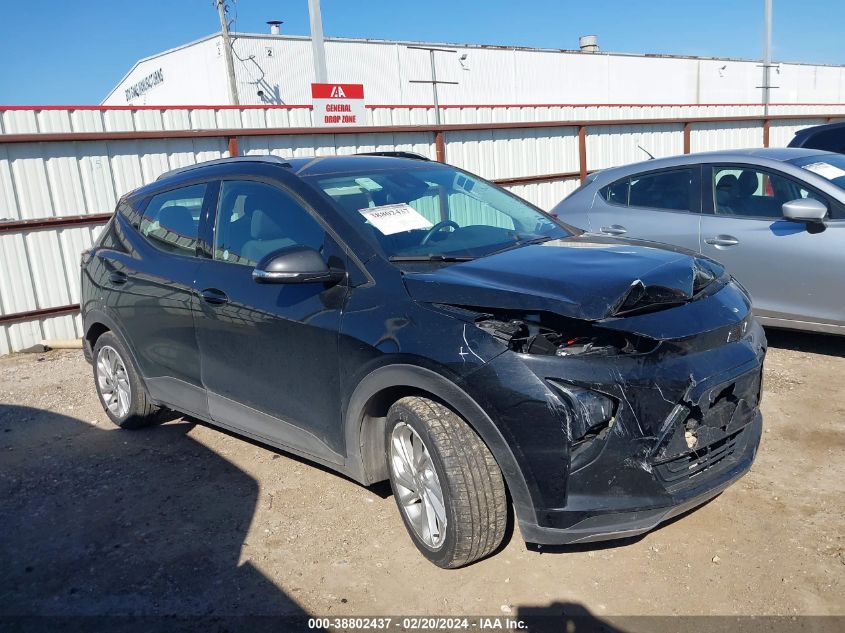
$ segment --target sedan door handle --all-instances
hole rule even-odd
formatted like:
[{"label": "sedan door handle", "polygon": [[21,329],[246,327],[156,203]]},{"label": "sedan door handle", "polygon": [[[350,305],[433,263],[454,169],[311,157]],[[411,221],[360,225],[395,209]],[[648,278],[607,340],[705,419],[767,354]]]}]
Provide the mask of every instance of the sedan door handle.
[{"label": "sedan door handle", "polygon": [[108,277],[110,282],[117,285],[121,285],[127,282],[128,277],[125,273],[118,271],[111,271]]},{"label": "sedan door handle", "polygon": [[626,227],[616,224],[599,228],[602,233],[609,235],[618,236],[627,233]]},{"label": "sedan door handle", "polygon": [[201,296],[207,303],[215,305],[222,305],[228,303],[228,296],[223,292],[217,289],[209,288],[201,291]]},{"label": "sedan door handle", "polygon": [[717,247],[726,247],[733,246],[739,244],[739,240],[733,236],[729,235],[718,235],[713,237],[707,238],[705,240],[706,243]]}]

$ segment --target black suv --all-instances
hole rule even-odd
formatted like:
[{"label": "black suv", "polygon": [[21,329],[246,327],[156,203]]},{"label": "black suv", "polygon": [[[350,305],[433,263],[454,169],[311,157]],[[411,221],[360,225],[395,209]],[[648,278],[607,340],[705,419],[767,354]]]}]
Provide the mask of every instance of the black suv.
[{"label": "black suv", "polygon": [[822,150],[839,153],[845,153],[845,122],[829,123],[802,129],[796,132],[788,147],[797,147]]},{"label": "black suv", "polygon": [[748,294],[714,261],[656,244],[584,234],[494,185],[458,169],[412,156],[363,155],[285,160],[272,156],[223,159],[174,171],[123,197],[97,244],[82,257],[84,346],[105,411],[119,427],[138,427],[162,418],[161,411],[175,410],[311,459],[367,485],[389,479],[402,517],[417,548],[438,566],[459,567],[492,553],[502,543],[512,506],[525,541],[547,544],[586,542],[638,534],[716,495],[750,468],[762,433],[758,404],[766,339],[751,314]]}]

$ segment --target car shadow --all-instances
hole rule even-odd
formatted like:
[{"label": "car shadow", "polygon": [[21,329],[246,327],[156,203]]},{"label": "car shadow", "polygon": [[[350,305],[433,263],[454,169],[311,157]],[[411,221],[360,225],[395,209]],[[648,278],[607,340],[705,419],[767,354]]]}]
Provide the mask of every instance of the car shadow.
[{"label": "car shadow", "polygon": [[624,631],[606,620],[596,617],[583,605],[576,603],[553,602],[545,606],[527,605],[517,606],[515,613],[515,618],[524,623],[526,630],[536,633],[624,633]]},{"label": "car shadow", "polygon": [[189,437],[193,422],[178,421],[139,431],[106,430],[74,418],[40,409],[0,403],[0,621],[3,630],[193,630],[286,630],[282,622],[305,623],[308,613],[250,562],[239,562],[259,496],[259,482],[222,457]]},{"label": "car shadow", "polygon": [[[241,442],[246,442],[263,449],[267,450],[308,467],[315,469],[352,483],[356,486],[362,485],[350,477],[327,466],[265,443],[222,427],[213,425],[187,415],[178,414],[174,416],[192,424],[207,426],[215,431],[226,435]],[[385,480],[367,486],[367,490],[384,500],[393,495],[389,480]]]},{"label": "car shadow", "polygon": [[767,327],[765,331],[769,346],[774,348],[832,356],[845,357],[845,336],[815,333]]}]

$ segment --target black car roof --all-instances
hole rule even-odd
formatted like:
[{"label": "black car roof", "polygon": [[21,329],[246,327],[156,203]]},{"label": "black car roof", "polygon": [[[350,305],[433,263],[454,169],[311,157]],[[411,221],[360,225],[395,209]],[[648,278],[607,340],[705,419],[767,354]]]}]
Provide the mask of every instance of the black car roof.
[{"label": "black car roof", "polygon": [[180,175],[222,165],[247,164],[251,163],[277,166],[288,169],[296,175],[301,176],[359,170],[377,170],[401,168],[413,169],[429,161],[426,157],[405,152],[385,153],[368,153],[340,156],[285,158],[275,155],[247,155],[210,160],[174,169],[160,175],[156,181],[161,181]]},{"label": "black car roof", "polygon": [[338,173],[339,174],[357,170],[378,171],[390,169],[415,169],[438,164],[430,162],[425,157],[413,158],[405,156],[390,156],[374,154],[358,154],[354,155],[316,157],[294,159],[290,161],[295,174],[299,176],[308,176]]},{"label": "black car roof", "polygon": [[126,195],[133,196],[152,193],[185,179],[202,179],[204,170],[226,166],[242,166],[252,164],[279,168],[287,170],[294,175],[300,177],[331,174],[342,174],[361,170],[372,171],[381,171],[391,169],[417,169],[428,166],[445,168],[444,164],[431,161],[424,156],[408,152],[378,152],[339,156],[285,158],[271,154],[228,157],[206,161],[174,169],[163,173],[153,182],[142,186]]},{"label": "black car roof", "polygon": [[841,129],[845,128],[845,121],[819,125],[801,129],[796,132],[793,140],[804,140],[808,137],[821,133],[833,130]]}]

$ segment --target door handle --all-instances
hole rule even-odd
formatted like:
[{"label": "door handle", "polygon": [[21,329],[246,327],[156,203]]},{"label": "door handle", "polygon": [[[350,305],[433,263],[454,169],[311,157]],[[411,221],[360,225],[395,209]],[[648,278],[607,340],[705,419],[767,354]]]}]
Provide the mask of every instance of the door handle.
[{"label": "door handle", "polygon": [[739,244],[739,240],[733,236],[729,235],[720,235],[722,234],[716,236],[705,239],[705,243],[718,247],[726,247],[733,246]]},{"label": "door handle", "polygon": [[118,271],[111,271],[108,277],[110,282],[114,284],[119,285],[126,283],[129,277],[125,273]]},{"label": "door handle", "polygon": [[627,233],[626,227],[616,224],[599,228],[601,233],[614,236],[618,236]]},{"label": "door handle", "polygon": [[207,303],[215,305],[222,305],[228,303],[228,296],[223,292],[217,289],[210,288],[201,291],[201,296]]}]

